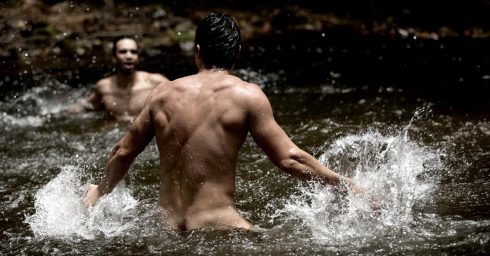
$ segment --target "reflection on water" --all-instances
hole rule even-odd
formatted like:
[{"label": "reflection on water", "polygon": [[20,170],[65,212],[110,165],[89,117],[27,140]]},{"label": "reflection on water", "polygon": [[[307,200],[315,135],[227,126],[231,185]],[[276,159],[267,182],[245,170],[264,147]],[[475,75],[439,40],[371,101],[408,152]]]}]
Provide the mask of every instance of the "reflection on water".
[{"label": "reflection on water", "polygon": [[260,74],[250,70],[240,70],[241,75],[264,83],[278,121],[297,144],[316,155],[325,164],[359,182],[382,200],[382,209],[374,214],[365,202],[352,195],[340,195],[321,185],[297,181],[275,168],[249,138],[242,149],[238,167],[236,201],[241,213],[263,230],[258,232],[201,230],[181,233],[170,230],[162,223],[157,201],[159,180],[157,150],[153,142],[138,158],[124,182],[92,209],[86,210],[80,202],[88,183],[98,180],[112,146],[125,132],[126,124],[111,125],[100,112],[66,116],[61,110],[79,97],[88,93],[88,88],[76,89],[51,81],[27,91],[6,97],[0,102],[0,144],[2,162],[0,176],[2,254],[112,254],[118,252],[129,254],[309,254],[431,254],[443,252],[453,254],[488,253],[490,240],[489,170],[490,124],[489,120],[437,110],[437,105],[405,97],[402,91],[395,89],[325,85],[308,88],[281,88],[277,86],[277,76]]}]

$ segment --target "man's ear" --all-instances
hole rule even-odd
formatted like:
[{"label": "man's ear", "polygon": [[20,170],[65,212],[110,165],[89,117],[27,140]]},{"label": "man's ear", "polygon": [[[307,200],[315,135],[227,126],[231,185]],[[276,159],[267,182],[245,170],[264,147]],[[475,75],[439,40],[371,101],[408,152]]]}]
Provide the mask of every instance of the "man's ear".
[{"label": "man's ear", "polygon": [[240,57],[242,47],[240,44],[239,47],[238,52],[236,56],[233,64],[231,68],[233,70],[235,66],[235,65],[238,61]]},{"label": "man's ear", "polygon": [[201,53],[200,49],[200,45],[198,44],[196,44],[195,47],[195,53],[194,57],[195,63],[199,71],[200,68],[201,70],[202,62]]},{"label": "man's ear", "polygon": [[236,57],[236,59],[237,61],[240,57],[242,47],[243,46],[239,45],[238,53]]},{"label": "man's ear", "polygon": [[197,59],[202,60],[202,58],[200,46],[201,45],[197,44],[195,46],[195,57],[196,61]]}]

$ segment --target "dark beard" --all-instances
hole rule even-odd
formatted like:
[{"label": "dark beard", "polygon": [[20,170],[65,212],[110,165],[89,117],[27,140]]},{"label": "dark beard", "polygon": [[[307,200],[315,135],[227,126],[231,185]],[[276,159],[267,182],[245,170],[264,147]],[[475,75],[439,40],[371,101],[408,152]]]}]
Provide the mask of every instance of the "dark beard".
[{"label": "dark beard", "polygon": [[136,70],[136,68],[134,68],[130,70],[125,69],[121,66],[123,65],[118,65],[120,66],[117,66],[115,71],[122,74],[126,75],[130,75],[134,73]]}]

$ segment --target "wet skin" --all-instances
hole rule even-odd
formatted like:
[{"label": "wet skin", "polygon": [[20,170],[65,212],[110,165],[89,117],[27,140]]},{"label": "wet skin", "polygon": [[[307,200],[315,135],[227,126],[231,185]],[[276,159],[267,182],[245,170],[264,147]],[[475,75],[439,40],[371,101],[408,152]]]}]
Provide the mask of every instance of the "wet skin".
[{"label": "wet skin", "polygon": [[351,180],[332,171],[312,156],[296,146],[274,120],[271,106],[266,96],[257,85],[245,82],[225,70],[210,70],[202,67],[200,59],[195,58],[200,72],[159,86],[152,91],[143,109],[131,126],[129,130],[114,149],[107,165],[105,174],[98,186],[91,185],[84,202],[88,206],[95,204],[99,197],[110,192],[125,175],[136,156],[143,151],[147,144],[155,137],[159,149],[160,167],[160,204],[163,210],[166,223],[175,229],[186,230],[211,227],[216,228],[240,228],[249,229],[253,226],[237,212],[234,201],[236,166],[239,151],[249,133],[274,164],[289,174],[304,179],[316,178],[326,183],[342,188],[341,184],[345,184],[357,194],[364,194],[365,190]]},{"label": "wet skin", "polygon": [[114,75],[104,78],[97,82],[95,90],[85,99],[67,108],[69,112],[80,112],[92,110],[107,110],[111,115],[120,120],[132,120],[141,110],[147,97],[152,89],[161,83],[167,82],[169,80],[162,75],[155,73],[151,73],[135,70],[139,60],[137,43],[131,39],[126,38],[119,40],[116,44],[116,49],[114,57],[116,68],[116,72]]}]

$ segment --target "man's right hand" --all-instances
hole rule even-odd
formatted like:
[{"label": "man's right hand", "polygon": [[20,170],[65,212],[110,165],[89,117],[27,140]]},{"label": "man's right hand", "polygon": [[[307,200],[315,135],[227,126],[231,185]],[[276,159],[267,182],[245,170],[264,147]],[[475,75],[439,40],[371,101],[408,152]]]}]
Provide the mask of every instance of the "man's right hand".
[{"label": "man's right hand", "polygon": [[83,200],[84,205],[88,208],[94,206],[100,196],[99,193],[98,189],[98,185],[89,184],[88,192]]},{"label": "man's right hand", "polygon": [[83,106],[77,102],[69,106],[63,110],[63,112],[72,114],[75,113],[80,113],[85,111],[83,110],[85,110]]}]

